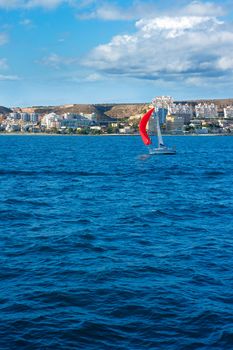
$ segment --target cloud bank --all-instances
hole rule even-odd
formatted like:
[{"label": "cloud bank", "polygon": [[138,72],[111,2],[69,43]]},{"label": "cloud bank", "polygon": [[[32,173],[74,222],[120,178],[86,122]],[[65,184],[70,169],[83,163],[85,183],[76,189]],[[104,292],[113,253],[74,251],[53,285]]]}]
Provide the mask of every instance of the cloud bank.
[{"label": "cloud bank", "polygon": [[9,9],[14,9],[23,8],[28,9],[36,7],[41,7],[50,9],[55,8],[60,5],[63,4],[67,3],[68,4],[72,2],[68,0],[0,0],[0,8],[6,9],[11,10]]},{"label": "cloud bank", "polygon": [[224,11],[220,6],[208,3],[193,2],[176,12],[175,16],[171,14],[149,18],[144,18],[136,21],[135,32],[129,35],[128,34],[115,36],[110,42],[96,47],[92,51],[88,56],[84,64],[95,69],[95,70],[106,74],[140,79],[174,81],[184,80],[191,84],[201,84],[203,79],[229,79],[233,74],[233,25],[225,22],[219,17],[216,14],[224,15]]}]

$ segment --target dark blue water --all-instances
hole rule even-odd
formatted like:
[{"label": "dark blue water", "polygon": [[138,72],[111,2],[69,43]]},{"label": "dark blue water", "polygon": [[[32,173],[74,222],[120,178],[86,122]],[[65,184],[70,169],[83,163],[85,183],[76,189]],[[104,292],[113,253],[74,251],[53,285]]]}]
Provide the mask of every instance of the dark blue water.
[{"label": "dark blue water", "polygon": [[171,145],[176,144],[178,152],[176,156],[160,156],[144,157],[145,149],[138,137],[39,137],[1,136],[0,173],[1,186],[0,231],[1,244],[0,263],[0,349],[85,349],[89,350],[152,349],[170,350],[191,349],[233,349],[233,344],[233,173],[233,137],[171,137],[166,140]]}]

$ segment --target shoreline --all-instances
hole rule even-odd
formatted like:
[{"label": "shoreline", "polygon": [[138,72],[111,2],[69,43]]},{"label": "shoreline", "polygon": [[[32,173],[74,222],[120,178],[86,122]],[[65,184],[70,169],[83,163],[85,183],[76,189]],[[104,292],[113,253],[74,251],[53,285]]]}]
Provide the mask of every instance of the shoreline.
[{"label": "shoreline", "polygon": [[[134,137],[136,136],[140,136],[140,134],[95,134],[97,135],[92,134],[88,134],[84,135],[80,134],[59,134],[53,133],[49,134],[45,133],[19,133],[14,132],[10,133],[0,133],[0,136],[33,136],[31,137],[38,136],[43,136],[47,137],[54,136],[63,137],[61,136],[68,137],[72,136],[75,137],[98,137],[117,136],[123,137],[126,136],[130,136]],[[163,134],[164,137],[186,137],[188,136],[197,137],[201,136],[202,137],[223,136],[233,136],[233,134]],[[152,135],[155,136],[157,135]]]}]

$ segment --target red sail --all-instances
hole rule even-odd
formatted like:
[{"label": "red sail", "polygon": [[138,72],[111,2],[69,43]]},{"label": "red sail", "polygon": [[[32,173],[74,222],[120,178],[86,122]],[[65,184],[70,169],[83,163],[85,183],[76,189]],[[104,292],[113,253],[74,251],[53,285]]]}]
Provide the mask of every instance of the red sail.
[{"label": "red sail", "polygon": [[146,129],[147,124],[155,108],[152,108],[143,116],[139,124],[139,128],[140,134],[145,145],[150,145],[152,143],[151,140],[148,135]]}]

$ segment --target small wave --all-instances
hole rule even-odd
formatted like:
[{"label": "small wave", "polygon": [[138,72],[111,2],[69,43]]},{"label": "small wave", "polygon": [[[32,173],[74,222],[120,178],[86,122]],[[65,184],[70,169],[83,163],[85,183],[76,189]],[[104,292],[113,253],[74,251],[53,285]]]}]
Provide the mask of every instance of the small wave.
[{"label": "small wave", "polygon": [[45,170],[38,170],[34,171],[26,170],[0,170],[0,175],[5,175],[10,176],[8,175],[21,176],[27,176],[31,177],[36,176],[48,175],[55,176],[53,175],[68,176],[75,176],[86,177],[91,176],[95,177],[112,176],[112,174],[111,173],[99,172],[95,172],[75,171],[63,171],[55,170],[57,171]]},{"label": "small wave", "polygon": [[219,177],[227,174],[226,173],[225,171],[215,170],[217,171],[205,171],[203,175],[204,176],[210,178],[214,178]]},{"label": "small wave", "polygon": [[25,198],[20,199],[14,198],[9,198],[4,201],[4,204],[17,205],[19,206],[22,205],[26,206],[24,205],[35,207],[49,207],[52,205],[49,203],[44,201],[38,200],[31,200],[24,197]]},{"label": "small wave", "polygon": [[35,217],[34,213],[32,212],[19,210],[0,210],[0,217],[2,221],[16,220],[19,221],[30,220],[30,219]]}]

